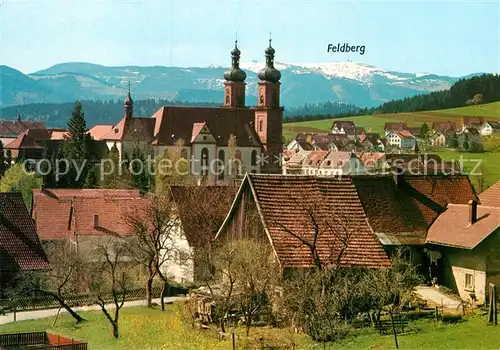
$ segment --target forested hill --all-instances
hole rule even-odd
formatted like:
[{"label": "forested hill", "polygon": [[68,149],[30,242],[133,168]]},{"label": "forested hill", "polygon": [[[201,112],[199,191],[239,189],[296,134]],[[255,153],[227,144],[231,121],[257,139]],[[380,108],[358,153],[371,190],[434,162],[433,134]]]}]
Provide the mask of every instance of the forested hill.
[{"label": "forested hill", "polygon": [[[38,103],[19,106],[7,107],[0,109],[0,119],[14,119],[19,111],[23,120],[35,120],[44,121],[48,127],[66,127],[72,112],[74,103]],[[82,101],[82,103],[88,127],[98,124],[114,124],[122,118],[124,113],[123,101],[87,101]],[[134,115],[142,117],[150,117],[160,108],[165,105],[213,106],[219,106],[219,103],[203,103],[163,100],[148,99],[134,101]]]},{"label": "forested hill", "polygon": [[483,75],[462,79],[453,84],[448,90],[444,90],[391,101],[383,104],[378,107],[361,109],[354,106],[345,105],[346,109],[352,106],[352,110],[331,111],[324,107],[328,103],[322,104],[307,105],[306,108],[298,109],[301,113],[296,113],[285,120],[285,122],[290,122],[305,121],[364,115],[397,113],[444,109],[460,107],[471,104],[480,104],[500,101],[500,75],[496,74],[483,74]]},{"label": "forested hill", "polygon": [[451,108],[460,107],[469,104],[476,104],[500,101],[500,75],[496,74],[483,74],[485,75],[471,77],[466,79],[461,79],[455,83],[447,90],[418,95],[411,97],[387,102],[378,107],[370,109],[370,114],[381,113],[381,114],[419,111]]}]

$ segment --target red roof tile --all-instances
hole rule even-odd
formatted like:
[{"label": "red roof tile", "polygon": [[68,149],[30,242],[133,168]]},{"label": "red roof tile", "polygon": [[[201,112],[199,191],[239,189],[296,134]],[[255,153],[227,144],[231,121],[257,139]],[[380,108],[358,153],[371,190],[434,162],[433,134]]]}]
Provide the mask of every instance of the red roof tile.
[{"label": "red roof tile", "polygon": [[479,197],[481,204],[487,206],[500,207],[500,181],[491,186],[480,194],[479,193]]},{"label": "red roof tile", "polygon": [[350,177],[320,178],[308,176],[283,176],[247,174],[245,181],[240,189],[240,193],[245,190],[245,186],[251,186],[264,220],[263,225],[268,231],[272,243],[282,267],[291,267],[296,268],[312,266],[313,262],[310,250],[297,239],[283,229],[283,226],[304,239],[312,242],[314,232],[308,210],[313,211],[320,228],[320,233],[317,243],[317,249],[323,264],[330,265],[335,264],[344,239],[348,239],[348,246],[340,261],[341,266],[358,266],[374,268],[386,267],[390,266],[389,260],[382,246],[367,223],[366,217]]},{"label": "red roof tile", "polygon": [[392,245],[409,244],[424,244],[428,228],[449,203],[466,204],[469,200],[477,198],[467,176],[461,175],[448,176],[448,177],[436,175],[428,176],[419,175],[411,176],[405,175],[403,183],[398,187],[392,176],[355,176],[352,180],[355,186],[371,227],[384,244]]},{"label": "red roof tile", "polygon": [[449,246],[468,249],[473,249],[478,246],[481,242],[500,227],[500,208],[481,206],[477,206],[477,221],[471,225],[469,221],[469,205],[458,205],[450,204],[445,212],[439,216],[430,228],[427,238],[427,243]]},{"label": "red roof tile", "polygon": [[[41,190],[33,190],[33,208],[32,213],[40,239],[60,239],[73,237],[77,234],[127,234],[124,226],[123,213],[133,209],[145,200],[141,198],[138,190],[102,189],[49,189]],[[94,215],[99,215],[100,229],[93,229]]]},{"label": "red roof tile", "polygon": [[33,121],[29,121],[7,120],[0,120],[0,136],[4,137],[8,137],[17,136],[24,132],[25,130],[30,129],[46,129],[44,122]]},{"label": "red roof tile", "polygon": [[395,131],[406,130],[408,129],[408,125],[404,122],[388,122],[390,123],[385,123],[384,130],[387,131]]},{"label": "red roof tile", "polygon": [[33,221],[30,216],[20,193],[10,192],[12,193],[0,193],[0,270],[16,270],[18,266],[21,270],[49,269],[50,267],[39,240]]},{"label": "red roof tile", "polygon": [[94,125],[88,132],[92,137],[95,140],[100,140],[112,130],[113,126],[111,125]]}]

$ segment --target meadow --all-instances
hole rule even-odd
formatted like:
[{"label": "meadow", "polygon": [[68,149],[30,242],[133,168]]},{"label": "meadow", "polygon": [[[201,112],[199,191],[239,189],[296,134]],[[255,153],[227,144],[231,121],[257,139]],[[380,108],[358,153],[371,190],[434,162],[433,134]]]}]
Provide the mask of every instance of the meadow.
[{"label": "meadow", "polygon": [[435,121],[453,121],[460,123],[462,116],[481,116],[487,119],[500,119],[500,102],[496,102],[487,104],[475,106],[469,106],[457,108],[440,110],[404,113],[382,114],[355,116],[346,118],[326,119],[322,120],[288,123],[283,124],[283,134],[286,140],[292,140],[300,132],[325,132],[330,131],[334,120],[352,120],[358,126],[364,127],[367,131],[376,132],[383,134],[384,130],[384,126],[386,122],[396,122],[401,121],[405,122],[410,126],[421,126],[424,122],[431,124]]},{"label": "meadow", "polygon": [[[204,349],[231,349],[231,339],[218,340],[216,330],[196,330],[182,315],[182,301],[168,306],[163,314],[158,308],[133,307],[121,309],[120,318],[120,328],[121,336],[116,340],[112,337],[109,325],[103,314],[99,311],[81,312],[87,321],[75,327],[72,318],[66,314],[61,315],[54,326],[54,317],[28,321],[22,321],[0,325],[0,333],[36,331],[48,331],[88,341],[88,349],[183,349],[187,350]],[[500,341],[500,326],[488,326],[486,316],[474,314],[456,323],[435,322],[431,319],[420,320],[409,323],[410,334],[398,336],[399,348],[404,349],[424,348],[429,349],[490,349],[497,348]],[[235,333],[236,349],[272,348],[276,349],[291,348],[294,344],[296,349],[394,349],[394,335],[381,335],[370,328],[351,332],[343,341],[325,344],[313,342],[306,334],[296,334],[290,329],[282,329],[266,327],[255,327],[251,329],[249,338],[245,337],[243,328],[236,328]]]}]

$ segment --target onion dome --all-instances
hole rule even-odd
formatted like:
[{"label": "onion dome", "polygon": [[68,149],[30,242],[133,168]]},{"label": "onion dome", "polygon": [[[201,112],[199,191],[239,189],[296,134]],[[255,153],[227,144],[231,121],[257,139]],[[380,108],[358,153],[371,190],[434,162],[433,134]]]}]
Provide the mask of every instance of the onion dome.
[{"label": "onion dome", "polygon": [[239,64],[240,57],[241,53],[237,46],[237,41],[236,39],[234,48],[231,52],[232,60],[232,67],[224,73],[224,77],[226,81],[235,82],[243,82],[246,78],[246,73],[242,70],[240,69]]},{"label": "onion dome", "polygon": [[130,88],[130,81],[128,84],[128,93],[126,98],[124,102],[124,105],[127,106],[133,106],[133,101],[131,97]]},{"label": "onion dome", "polygon": [[265,51],[266,60],[266,64],[265,68],[258,72],[258,77],[261,81],[265,81],[274,83],[278,83],[281,77],[281,72],[274,67],[274,57],[275,51],[271,44],[271,39],[269,39],[269,47]]}]

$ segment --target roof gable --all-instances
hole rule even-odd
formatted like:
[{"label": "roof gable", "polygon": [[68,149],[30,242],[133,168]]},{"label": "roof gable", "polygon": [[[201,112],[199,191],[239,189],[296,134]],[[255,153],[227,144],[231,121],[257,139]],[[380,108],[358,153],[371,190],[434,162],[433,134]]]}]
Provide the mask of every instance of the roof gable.
[{"label": "roof gable", "polygon": [[289,230],[303,239],[312,241],[314,234],[314,226],[309,215],[313,212],[320,231],[317,242],[317,247],[322,263],[327,265],[336,264],[336,257],[343,248],[344,237],[348,243],[339,265],[377,268],[391,266],[388,258],[380,243],[369,227],[354,187],[349,177],[319,178],[308,176],[284,176],[247,174],[233,203],[232,208],[218,234],[223,231],[234,212],[235,205],[242,193],[251,189],[264,227],[282,267],[300,268],[313,266],[313,260],[310,250],[291,234],[286,231]]}]

